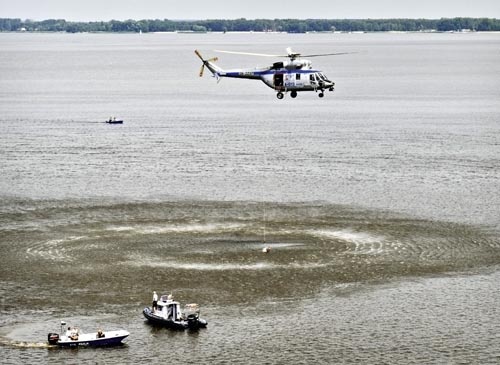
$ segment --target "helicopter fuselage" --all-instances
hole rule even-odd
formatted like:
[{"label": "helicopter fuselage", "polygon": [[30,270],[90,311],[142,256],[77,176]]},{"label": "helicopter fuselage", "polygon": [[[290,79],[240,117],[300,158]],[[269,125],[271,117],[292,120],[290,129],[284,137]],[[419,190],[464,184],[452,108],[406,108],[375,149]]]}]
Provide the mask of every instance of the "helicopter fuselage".
[{"label": "helicopter fuselage", "polygon": [[330,81],[321,71],[310,69],[306,70],[300,69],[295,69],[291,70],[284,68],[280,69],[275,69],[253,70],[249,69],[235,70],[230,70],[218,72],[219,77],[250,79],[260,80],[265,83],[268,87],[278,91],[314,91],[329,90],[335,86],[334,82]]},{"label": "helicopter fuselage", "polygon": [[203,63],[200,75],[202,77],[204,67],[207,67],[218,80],[223,77],[232,78],[260,80],[268,86],[276,91],[278,99],[282,99],[285,93],[290,92],[291,97],[294,99],[299,91],[314,91],[319,92],[319,97],[324,97],[324,90],[333,91],[335,83],[327,78],[322,71],[313,69],[310,61],[302,59],[291,58],[290,61],[280,62],[275,62],[269,67],[250,69],[240,69],[226,70],[219,67],[213,63],[216,59],[204,59],[199,52],[194,50]]}]

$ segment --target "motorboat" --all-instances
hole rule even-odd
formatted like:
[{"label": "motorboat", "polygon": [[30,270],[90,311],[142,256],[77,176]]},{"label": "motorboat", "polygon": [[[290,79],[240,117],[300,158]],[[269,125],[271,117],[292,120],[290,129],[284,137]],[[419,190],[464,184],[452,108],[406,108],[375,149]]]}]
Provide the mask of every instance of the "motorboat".
[{"label": "motorboat", "polygon": [[110,119],[106,121],[106,123],[111,124],[123,124],[123,120],[118,120],[114,117],[112,118],[108,118]]},{"label": "motorboat", "polygon": [[200,310],[198,304],[189,304],[185,305],[184,310],[181,310],[181,304],[173,299],[171,295],[162,295],[156,303],[156,308],[148,307],[144,308],[143,313],[144,317],[148,320],[150,324],[163,327],[177,330],[194,329],[205,328],[207,325],[207,321],[199,317]]},{"label": "motorboat", "polygon": [[129,336],[129,332],[124,330],[120,330],[104,331],[100,329],[96,332],[92,333],[81,333],[79,328],[75,327],[69,327],[65,331],[66,324],[63,320],[61,323],[61,336],[57,333],[48,333],[48,341],[50,345],[56,345],[60,347],[93,347],[112,346],[121,345],[124,339]]}]

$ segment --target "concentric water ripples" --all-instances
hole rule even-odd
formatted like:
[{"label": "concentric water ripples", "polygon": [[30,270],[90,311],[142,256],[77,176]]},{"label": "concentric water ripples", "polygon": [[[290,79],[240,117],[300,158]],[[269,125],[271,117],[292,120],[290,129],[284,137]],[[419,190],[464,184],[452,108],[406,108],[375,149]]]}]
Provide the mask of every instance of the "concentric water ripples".
[{"label": "concentric water ripples", "polygon": [[51,239],[53,240],[35,242],[27,247],[26,252],[27,255],[35,258],[39,258],[50,261],[72,261],[74,258],[72,251],[74,250],[78,251],[78,247],[75,248],[73,244],[87,239],[89,237],[83,236],[69,236],[63,239]]},{"label": "concentric water ripples", "polygon": [[[261,288],[264,281],[281,285],[285,296],[299,284],[311,291],[325,283],[340,283],[439,272],[497,263],[499,256],[499,242],[493,235],[478,227],[400,217],[395,214],[358,210],[340,206],[317,204],[284,204],[232,202],[170,202],[144,203],[53,201],[27,208],[24,201],[22,211],[4,216],[3,242],[8,258],[3,265],[10,277],[30,275],[30,280],[37,280],[31,275],[38,270],[78,281],[80,274],[85,273],[85,279],[78,285],[91,285],[97,279],[100,283],[110,270],[117,274],[107,280],[106,285],[111,288],[117,283],[143,281],[154,271],[167,278],[165,285],[172,287],[176,285],[173,277],[184,277],[186,283],[196,277],[200,285],[250,285],[263,295],[269,294]],[[271,247],[270,253],[263,254],[262,247]],[[31,268],[22,267],[26,259]],[[285,280],[293,277],[293,285]],[[221,275],[228,280],[220,280]]]},{"label": "concentric water ripples", "polygon": [[[191,203],[160,203],[148,211],[148,205],[110,205],[107,211],[102,207],[76,207],[65,224],[43,226],[44,222],[40,222],[39,231],[26,232],[22,229],[10,229],[8,234],[27,236],[26,242],[19,242],[16,251],[24,251],[27,256],[56,261],[73,260],[85,251],[110,248],[126,251],[132,248],[137,256],[137,250],[147,252],[151,247],[170,248],[188,255],[192,252],[203,252],[203,247],[213,247],[206,252],[226,252],[257,250],[267,245],[276,250],[300,249],[306,251],[321,249],[331,250],[338,254],[398,257],[404,257],[427,261],[455,258],[464,258],[475,252],[480,255],[485,251],[498,249],[498,242],[479,229],[437,222],[402,220],[392,217],[372,219],[369,212],[348,212],[353,217],[346,217],[341,207],[327,206],[320,208],[312,205],[300,204],[292,207],[288,205],[272,205],[274,217],[270,216],[263,220],[261,205],[236,203],[230,204],[211,203],[210,210],[217,213],[212,217],[200,216],[200,211],[208,208],[205,202],[201,206]],[[88,208],[93,218],[77,217]],[[163,216],[157,218],[154,214],[164,206]],[[96,215],[91,210],[102,210],[102,216]],[[301,210],[304,216],[297,216],[297,210]],[[125,211],[117,214],[116,209]],[[231,209],[225,212],[229,204]],[[112,215],[114,222],[109,222]]]},{"label": "concentric water ripples", "polygon": [[396,242],[392,242],[386,239],[385,237],[373,235],[367,232],[357,232],[347,229],[338,230],[328,229],[324,229],[320,230],[312,230],[304,232],[313,236],[332,241],[337,241],[346,243],[351,245],[349,252],[356,254],[363,254],[374,255],[388,253],[396,247],[394,246],[398,246]]},{"label": "concentric water ripples", "polygon": [[236,231],[245,226],[237,223],[215,223],[199,224],[195,223],[189,224],[172,224],[166,223],[161,225],[151,225],[145,224],[133,226],[113,226],[106,228],[108,231],[117,232],[123,235],[127,234],[134,235],[176,234],[207,234],[221,232],[227,232]]}]

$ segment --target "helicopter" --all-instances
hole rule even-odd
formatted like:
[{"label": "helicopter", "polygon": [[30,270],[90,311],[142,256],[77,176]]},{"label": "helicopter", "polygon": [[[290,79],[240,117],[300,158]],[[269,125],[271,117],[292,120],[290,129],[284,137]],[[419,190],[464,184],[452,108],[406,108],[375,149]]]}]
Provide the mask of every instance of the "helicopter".
[{"label": "helicopter", "polygon": [[335,83],[327,78],[325,74],[321,71],[313,69],[311,61],[301,58],[304,57],[315,57],[341,55],[348,53],[339,53],[317,54],[304,55],[292,51],[291,48],[286,48],[287,55],[275,55],[256,53],[240,52],[217,50],[215,52],[244,55],[270,57],[288,58],[288,61],[283,61],[275,62],[270,66],[252,69],[241,69],[225,70],[214,64],[219,59],[216,57],[205,60],[198,50],[193,51],[201,59],[202,64],[199,76],[203,77],[205,66],[219,82],[222,77],[259,80],[263,81],[267,86],[277,91],[276,97],[282,100],[288,91],[292,98],[296,98],[299,91],[313,91],[317,92],[319,97],[323,99],[325,90],[334,91]]}]

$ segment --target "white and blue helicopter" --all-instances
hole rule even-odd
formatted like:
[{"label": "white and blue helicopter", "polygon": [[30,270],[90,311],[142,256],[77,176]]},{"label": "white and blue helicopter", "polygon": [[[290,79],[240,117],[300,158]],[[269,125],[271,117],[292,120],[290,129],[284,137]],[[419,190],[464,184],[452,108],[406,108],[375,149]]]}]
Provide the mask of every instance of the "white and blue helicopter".
[{"label": "white and blue helicopter", "polygon": [[200,58],[203,63],[200,72],[200,77],[203,76],[205,66],[219,81],[221,77],[262,80],[267,86],[277,91],[277,99],[283,99],[285,94],[290,91],[290,97],[295,98],[299,91],[313,91],[317,92],[320,98],[324,97],[324,90],[334,91],[335,82],[329,80],[322,71],[313,69],[311,61],[300,58],[303,57],[314,57],[340,55],[348,53],[338,53],[320,54],[302,55],[287,48],[287,55],[273,55],[256,53],[238,52],[216,50],[216,52],[245,55],[272,57],[287,57],[289,61],[274,62],[271,66],[252,69],[242,69],[224,70],[213,63],[219,59],[216,57],[208,59],[204,59],[198,50],[195,50],[196,55]]}]

